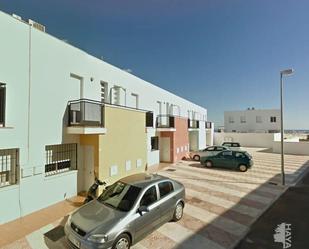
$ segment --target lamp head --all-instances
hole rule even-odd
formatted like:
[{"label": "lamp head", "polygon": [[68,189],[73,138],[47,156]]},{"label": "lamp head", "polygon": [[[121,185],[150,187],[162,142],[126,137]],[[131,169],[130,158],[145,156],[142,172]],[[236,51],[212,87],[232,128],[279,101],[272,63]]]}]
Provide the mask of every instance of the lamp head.
[{"label": "lamp head", "polygon": [[294,73],[294,69],[287,69],[280,71],[281,76],[282,75],[286,75],[286,76],[290,75]]}]

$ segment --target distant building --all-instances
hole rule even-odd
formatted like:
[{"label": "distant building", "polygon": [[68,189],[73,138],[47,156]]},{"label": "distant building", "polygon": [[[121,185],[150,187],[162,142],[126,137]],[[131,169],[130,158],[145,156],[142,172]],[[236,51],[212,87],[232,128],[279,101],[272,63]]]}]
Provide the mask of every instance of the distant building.
[{"label": "distant building", "polygon": [[254,108],[248,108],[247,110],[239,111],[224,111],[224,128],[225,132],[258,133],[275,133],[280,131],[280,109],[260,109],[258,110]]}]

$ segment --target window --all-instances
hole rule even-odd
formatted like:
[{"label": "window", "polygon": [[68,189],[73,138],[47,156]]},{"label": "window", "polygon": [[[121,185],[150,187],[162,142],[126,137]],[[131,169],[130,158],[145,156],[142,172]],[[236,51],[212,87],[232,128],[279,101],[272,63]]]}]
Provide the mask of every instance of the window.
[{"label": "window", "polygon": [[157,136],[153,137],[151,137],[151,150],[159,150],[159,137]]},{"label": "window", "polygon": [[262,123],[262,117],[260,116],[256,116],[256,123]]},{"label": "window", "polygon": [[209,147],[204,150],[205,151],[214,151],[215,149],[215,147]]},{"label": "window", "polygon": [[160,193],[160,196],[161,198],[167,195],[173,191],[174,190],[173,187],[172,183],[169,181],[164,181],[166,182],[162,182],[158,184]]},{"label": "window", "polygon": [[6,91],[5,84],[1,83],[0,84],[0,127],[4,127],[5,125],[5,104],[6,100],[5,99],[6,95]]},{"label": "window", "polygon": [[118,181],[109,187],[99,196],[98,201],[103,204],[114,209],[122,211],[130,211],[133,206],[141,190],[140,188],[135,186],[124,183],[120,181]]},{"label": "window", "polygon": [[[231,147],[232,145],[232,143],[223,143],[222,146],[224,146]],[[219,146],[219,148],[220,148],[220,147]],[[221,147],[221,149],[222,149],[222,148]]]},{"label": "window", "polygon": [[153,112],[149,111],[150,112],[146,112],[146,127],[153,127],[153,122],[154,124],[153,119]]},{"label": "window", "polygon": [[147,206],[147,207],[151,205],[152,204],[157,201],[157,195],[156,188],[157,187],[153,186],[147,190],[142,198],[140,202],[140,206]]},{"label": "window", "polygon": [[0,187],[16,184],[17,182],[17,168],[19,164],[19,149],[1,149],[0,152]]},{"label": "window", "polygon": [[223,151],[222,154],[223,156],[228,157],[232,156],[232,151]]},{"label": "window", "polygon": [[276,117],[275,116],[271,116],[270,119],[271,124],[272,123],[276,123]]},{"label": "window", "polygon": [[246,123],[246,117],[244,116],[240,116],[240,123]]},{"label": "window", "polygon": [[103,103],[107,103],[108,97],[108,83],[103,81],[100,82],[101,86],[101,102]]},{"label": "window", "polygon": [[138,94],[132,93],[131,95],[133,98],[133,107],[137,109],[139,108],[139,98]]},{"label": "window", "polygon": [[229,119],[229,123],[234,123],[234,117],[230,116]]},{"label": "window", "polygon": [[73,143],[71,144],[47,145],[45,148],[46,154],[45,175],[50,175],[59,173],[70,170],[74,170],[77,169],[77,144]]},{"label": "window", "polygon": [[243,153],[237,152],[235,154],[236,159],[237,158],[245,158],[245,155]]},{"label": "window", "polygon": [[[216,147],[216,151],[223,151],[225,149],[222,147]],[[224,144],[223,146],[229,146],[225,144]]]}]

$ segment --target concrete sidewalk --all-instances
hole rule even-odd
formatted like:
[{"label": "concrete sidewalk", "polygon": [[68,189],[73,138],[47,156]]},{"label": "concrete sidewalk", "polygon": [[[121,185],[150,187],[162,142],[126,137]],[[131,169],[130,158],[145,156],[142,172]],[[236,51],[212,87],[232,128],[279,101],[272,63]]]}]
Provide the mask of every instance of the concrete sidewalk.
[{"label": "concrete sidewalk", "polygon": [[[75,209],[81,205],[84,198],[78,196],[73,198],[65,200],[61,202],[48,207],[23,217],[15,220],[11,222],[6,223],[0,226],[0,248],[13,242],[21,240],[19,244],[27,244],[26,240],[24,241],[25,236],[41,228],[62,218],[67,215]],[[22,246],[19,248],[29,248],[26,246]]]},{"label": "concrete sidewalk", "polygon": [[[295,186],[290,188],[271,206],[267,212],[265,212],[251,228],[248,234],[240,243],[235,249],[280,249],[284,248],[301,249],[309,248],[309,238],[308,234],[309,224],[309,171],[304,178]],[[274,242],[275,229],[282,223],[286,224],[282,226],[286,228],[283,233],[282,242]],[[288,235],[290,231],[291,236]]]}]

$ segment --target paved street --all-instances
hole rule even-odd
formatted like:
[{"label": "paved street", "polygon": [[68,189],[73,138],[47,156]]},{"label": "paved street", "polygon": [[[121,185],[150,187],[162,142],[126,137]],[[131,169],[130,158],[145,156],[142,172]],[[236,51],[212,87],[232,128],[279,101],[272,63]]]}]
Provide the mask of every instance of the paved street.
[{"label": "paved street", "polygon": [[[172,248],[181,249],[195,249],[199,248],[216,249],[226,249],[233,248],[246,234],[252,224],[283,192],[285,188],[275,184],[280,183],[280,155],[276,154],[256,151],[256,149],[248,149],[253,156],[255,164],[253,168],[244,173],[228,170],[203,168],[200,164],[192,161],[182,161],[161,170],[157,173],[170,177],[183,183],[186,188],[186,204],[183,219],[177,223],[171,222],[163,226],[133,247],[135,249],[168,249]],[[30,248],[36,249],[53,248],[65,248],[65,243],[57,226],[66,222],[63,218],[42,228],[11,244],[3,247],[7,249]],[[309,156],[286,155],[286,164],[287,182],[292,185],[309,165]],[[59,238],[53,241],[42,235],[55,228]]]},{"label": "paved street", "polygon": [[[258,220],[250,229],[249,233],[236,248],[239,249],[283,249],[283,242],[288,249],[288,244],[290,244],[292,249],[300,249],[309,248],[308,225],[309,215],[308,211],[309,207],[309,171],[304,178],[295,186],[288,189]],[[275,231],[279,225],[282,226],[282,224],[287,224],[287,226],[290,230],[291,236],[283,234],[282,241],[275,242],[274,237],[276,233]]]}]

